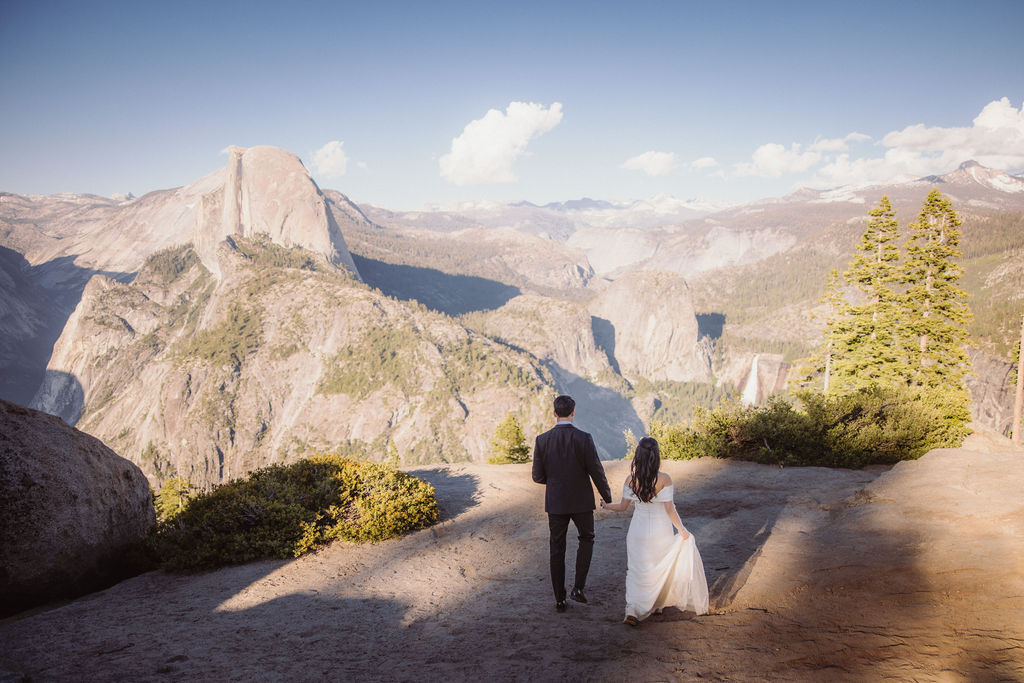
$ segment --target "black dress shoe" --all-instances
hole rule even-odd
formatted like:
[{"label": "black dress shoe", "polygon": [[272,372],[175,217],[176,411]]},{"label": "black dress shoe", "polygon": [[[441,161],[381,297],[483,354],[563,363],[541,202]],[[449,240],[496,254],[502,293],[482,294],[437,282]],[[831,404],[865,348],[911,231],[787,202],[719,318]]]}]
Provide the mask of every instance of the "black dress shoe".
[{"label": "black dress shoe", "polygon": [[565,612],[567,609],[567,603],[564,599],[556,602],[555,608],[557,612]]},{"label": "black dress shoe", "polygon": [[588,602],[582,588],[574,587],[571,591],[569,597],[573,600],[577,602],[584,603]]}]

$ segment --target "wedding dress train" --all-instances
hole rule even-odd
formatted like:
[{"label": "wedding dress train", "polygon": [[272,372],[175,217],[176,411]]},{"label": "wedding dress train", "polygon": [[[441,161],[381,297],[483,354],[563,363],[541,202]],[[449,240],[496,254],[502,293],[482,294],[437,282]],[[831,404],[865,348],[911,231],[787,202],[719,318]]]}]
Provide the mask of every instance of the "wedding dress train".
[{"label": "wedding dress train", "polygon": [[670,606],[700,614],[707,614],[709,597],[702,561],[692,533],[687,540],[675,532],[664,503],[673,501],[674,486],[665,486],[650,503],[641,502],[627,484],[623,486],[623,498],[635,501],[635,508],[627,536],[626,615],[642,620],[655,611]]}]

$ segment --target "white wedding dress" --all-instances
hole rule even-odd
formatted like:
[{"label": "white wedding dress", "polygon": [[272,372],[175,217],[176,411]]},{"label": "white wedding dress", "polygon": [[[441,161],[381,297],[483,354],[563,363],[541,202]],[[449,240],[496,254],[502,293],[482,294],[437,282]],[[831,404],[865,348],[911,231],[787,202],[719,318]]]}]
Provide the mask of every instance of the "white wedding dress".
[{"label": "white wedding dress", "polygon": [[702,561],[693,534],[686,541],[675,531],[664,503],[673,501],[674,486],[665,486],[650,503],[643,503],[627,485],[623,486],[623,499],[635,500],[635,508],[627,536],[626,613],[642,620],[655,611],[672,605],[681,610],[704,614],[708,612],[709,594]]}]

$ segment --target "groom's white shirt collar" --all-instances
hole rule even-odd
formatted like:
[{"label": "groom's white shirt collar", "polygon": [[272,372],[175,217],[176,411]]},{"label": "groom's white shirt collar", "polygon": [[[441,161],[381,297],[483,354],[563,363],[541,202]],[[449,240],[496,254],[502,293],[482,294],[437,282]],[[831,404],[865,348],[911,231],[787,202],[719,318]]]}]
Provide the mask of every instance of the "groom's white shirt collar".
[{"label": "groom's white shirt collar", "polygon": [[568,425],[572,426],[572,420],[568,419],[563,419],[565,420],[559,419],[556,425],[557,426]]}]

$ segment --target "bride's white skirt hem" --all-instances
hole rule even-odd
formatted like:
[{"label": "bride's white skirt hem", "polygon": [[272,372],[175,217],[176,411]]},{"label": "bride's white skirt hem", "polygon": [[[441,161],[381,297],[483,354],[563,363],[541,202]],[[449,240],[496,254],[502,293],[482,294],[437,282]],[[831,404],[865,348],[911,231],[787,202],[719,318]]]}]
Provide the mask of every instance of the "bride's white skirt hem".
[{"label": "bride's white skirt hem", "polygon": [[692,535],[684,541],[679,534],[672,538],[668,552],[658,553],[653,557],[642,549],[630,548],[626,583],[626,615],[642,620],[654,613],[668,607],[675,607],[680,610],[700,615],[708,613],[709,595],[702,560]]}]

